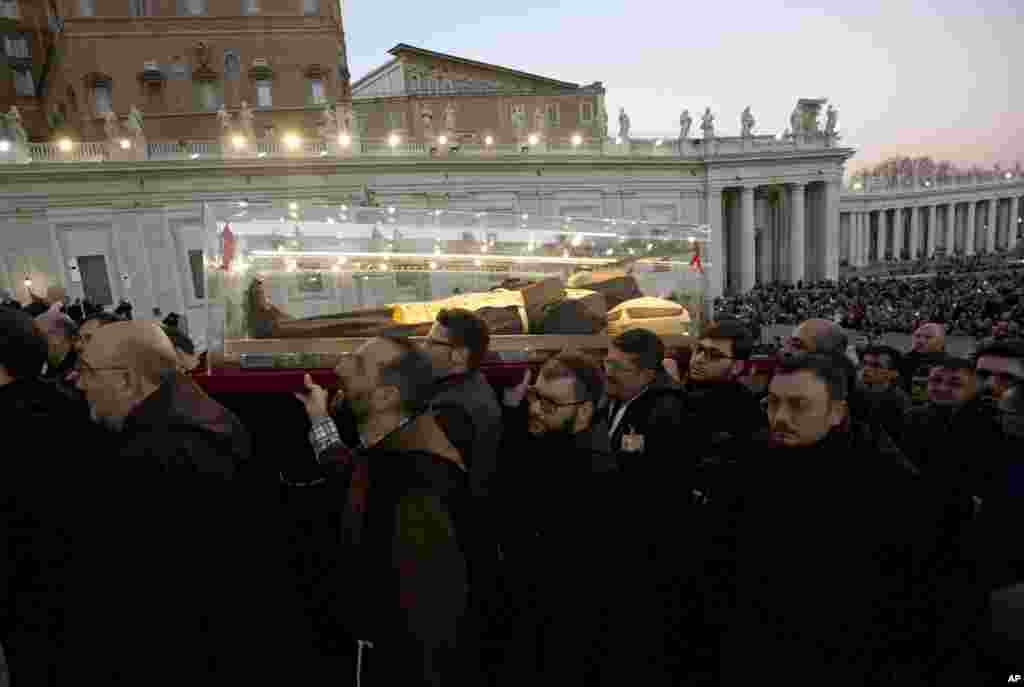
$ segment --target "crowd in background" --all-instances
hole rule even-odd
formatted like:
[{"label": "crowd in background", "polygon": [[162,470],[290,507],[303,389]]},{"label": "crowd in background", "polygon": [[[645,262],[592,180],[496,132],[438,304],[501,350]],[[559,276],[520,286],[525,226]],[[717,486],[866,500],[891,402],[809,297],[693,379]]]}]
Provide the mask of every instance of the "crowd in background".
[{"label": "crowd in background", "polygon": [[931,321],[917,327],[910,352],[875,345],[856,351],[834,320],[806,318],[785,338],[767,379],[751,375],[752,331],[739,319],[709,322],[682,358],[671,358],[655,333],[636,328],[614,337],[602,359],[567,349],[504,383],[483,374],[490,341],[487,325],[468,310],[443,310],[423,343],[387,333],[369,340],[338,362],[330,389],[308,375],[289,394],[209,396],[189,375],[173,325],[103,313],[74,322],[54,300],[35,317],[18,308],[0,308],[0,408],[12,450],[0,460],[3,549],[0,637],[15,685],[206,685],[238,683],[393,685],[741,685],[783,679],[792,684],[919,686],[986,684],[1020,669],[1024,557],[1011,535],[1024,512],[1024,342],[1010,337],[983,345],[970,360],[945,354],[945,328]]},{"label": "crowd in background", "polygon": [[793,325],[809,317],[832,319],[849,329],[875,334],[890,333],[911,334],[921,322],[940,322],[945,324],[947,335],[983,338],[991,336],[994,329],[1005,329],[1010,335],[1018,336],[1024,323],[1024,269],[979,269],[979,264],[966,262],[936,274],[919,277],[896,278],[888,277],[853,278],[810,283],[758,285],[746,294],[719,299],[714,306],[717,315],[740,318],[755,327],[780,324]]}]

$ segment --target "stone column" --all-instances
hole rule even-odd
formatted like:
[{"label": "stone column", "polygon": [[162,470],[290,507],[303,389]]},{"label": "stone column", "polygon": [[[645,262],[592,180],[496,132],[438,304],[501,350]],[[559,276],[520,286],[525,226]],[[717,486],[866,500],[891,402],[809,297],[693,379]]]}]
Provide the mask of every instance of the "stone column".
[{"label": "stone column", "polygon": [[910,211],[911,215],[910,220],[910,231],[911,235],[910,242],[910,260],[916,260],[920,249],[920,225],[919,220],[920,208],[911,205]]},{"label": "stone column", "polygon": [[743,187],[741,194],[741,217],[739,242],[740,240],[740,288],[743,293],[750,291],[754,286],[756,281],[756,267],[755,262],[756,256],[754,218],[754,187]]},{"label": "stone column", "polygon": [[932,204],[929,208],[928,223],[928,237],[925,255],[930,258],[934,256],[937,243],[937,206]]},{"label": "stone column", "polygon": [[864,268],[867,264],[867,246],[871,239],[869,216],[866,212],[861,212],[860,214],[860,266]]},{"label": "stone column", "polygon": [[848,224],[849,228],[848,232],[849,238],[849,264],[854,267],[858,266],[857,248],[858,246],[858,226],[857,221],[858,213],[854,211],[849,214]]},{"label": "stone column", "polygon": [[1016,248],[1018,231],[1020,225],[1019,220],[1019,197],[1015,195],[1011,199],[1010,203],[1009,224],[1008,228],[1007,249],[1012,250]]},{"label": "stone column", "polygon": [[956,240],[957,222],[957,203],[949,203],[947,210],[946,223],[946,252],[947,256],[952,255]]},{"label": "stone column", "polygon": [[995,252],[995,240],[998,223],[998,199],[989,199],[982,202],[986,212],[984,229],[985,235],[985,252],[990,255]]},{"label": "stone column", "polygon": [[805,184],[799,183],[792,185],[791,190],[792,195],[791,212],[791,264],[790,277],[793,284],[804,279],[806,266],[805,247]]},{"label": "stone column", "polygon": [[966,241],[965,255],[975,255],[976,207],[976,202],[972,200],[968,202]]},{"label": "stone column", "polygon": [[708,248],[708,255],[710,266],[706,266],[707,288],[705,300],[713,303],[714,299],[721,297],[724,293],[725,259],[725,251],[722,197],[722,189],[710,189],[706,195],[705,217],[710,229]]},{"label": "stone column", "polygon": [[825,184],[825,195],[824,202],[825,220],[824,224],[825,232],[825,247],[824,254],[825,264],[822,272],[825,279],[835,281],[839,279],[839,258],[840,238],[839,215],[840,183],[837,179]]}]

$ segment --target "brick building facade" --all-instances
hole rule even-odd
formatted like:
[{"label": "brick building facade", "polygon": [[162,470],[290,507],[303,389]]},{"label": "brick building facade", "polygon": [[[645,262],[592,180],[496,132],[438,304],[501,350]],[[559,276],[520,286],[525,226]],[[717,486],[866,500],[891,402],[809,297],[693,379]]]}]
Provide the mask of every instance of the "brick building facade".
[{"label": "brick building facade", "polygon": [[[218,137],[217,109],[237,110],[244,100],[255,110],[256,135],[293,128],[313,129],[325,104],[348,98],[349,79],[340,4],[335,0],[52,0],[51,13],[63,31],[55,36],[56,66],[45,92],[36,97],[37,107],[52,114],[50,127],[45,119],[25,124],[33,140],[46,140],[66,131],[78,140],[103,140],[103,114],[111,109],[122,121],[133,104],[145,115],[145,136],[150,140],[211,140]],[[25,12],[46,14],[31,0],[0,0]]]},{"label": "brick building facade", "polygon": [[[600,82],[585,86],[401,44],[389,51],[393,59],[354,83],[352,89],[356,123],[363,138],[382,139],[393,135],[415,142],[423,142],[442,133],[453,133],[460,142],[483,143],[489,136],[496,143],[509,143],[522,133],[541,133],[548,142],[567,142],[577,135],[584,140],[598,140],[606,135],[607,121],[604,115],[604,88]],[[450,107],[455,119],[454,132],[447,132],[446,112]],[[521,113],[526,125],[517,131],[515,124],[516,111]]]}]

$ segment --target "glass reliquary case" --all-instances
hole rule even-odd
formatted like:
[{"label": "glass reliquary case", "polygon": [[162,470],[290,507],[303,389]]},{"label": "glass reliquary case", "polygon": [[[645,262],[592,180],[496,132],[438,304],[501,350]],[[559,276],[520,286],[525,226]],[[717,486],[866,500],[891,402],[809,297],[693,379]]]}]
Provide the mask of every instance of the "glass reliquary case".
[{"label": "glass reliquary case", "polygon": [[204,207],[207,343],[212,365],[248,368],[330,368],[336,356],[385,331],[425,337],[441,308],[471,309],[490,324],[493,354],[505,361],[523,360],[533,353],[570,347],[603,349],[609,338],[632,327],[646,327],[676,344],[696,332],[702,310],[704,279],[698,256],[709,235],[707,226],[652,223],[634,220],[394,207],[371,207],[288,201],[279,203],[208,204]]}]

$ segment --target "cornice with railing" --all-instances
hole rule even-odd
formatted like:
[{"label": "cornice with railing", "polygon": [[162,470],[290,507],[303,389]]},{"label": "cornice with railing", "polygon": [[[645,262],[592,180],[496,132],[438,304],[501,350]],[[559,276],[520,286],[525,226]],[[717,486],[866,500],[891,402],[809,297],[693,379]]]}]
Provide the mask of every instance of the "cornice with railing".
[{"label": "cornice with railing", "polygon": [[248,140],[240,136],[218,141],[138,141],[126,138],[115,141],[82,142],[64,139],[55,142],[18,145],[10,141],[0,141],[0,164],[36,164],[188,160],[227,160],[272,158],[299,159],[423,158],[484,159],[500,157],[565,156],[642,159],[647,158],[678,159],[699,162],[721,158],[778,155],[807,152],[829,152],[847,157],[853,153],[851,149],[835,148],[824,138],[779,139],[773,136],[735,137],[684,140],[661,138],[601,139],[576,135],[558,139],[531,134],[518,141],[508,141],[487,135],[482,142],[465,143],[451,140],[442,135],[430,142],[411,140],[395,135],[385,139],[361,139],[344,135],[308,141],[296,133],[287,133],[279,140]]}]

